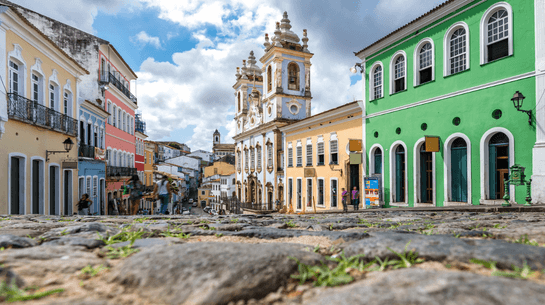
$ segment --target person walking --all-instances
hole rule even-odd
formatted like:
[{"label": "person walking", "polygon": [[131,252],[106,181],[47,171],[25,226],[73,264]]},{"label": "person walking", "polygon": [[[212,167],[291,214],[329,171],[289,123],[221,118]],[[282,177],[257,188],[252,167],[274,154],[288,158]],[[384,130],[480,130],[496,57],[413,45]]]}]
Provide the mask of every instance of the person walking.
[{"label": "person walking", "polygon": [[345,188],[342,188],[342,193],[341,193],[343,208],[343,210],[345,213],[348,212],[348,202],[347,204],[349,194],[348,191],[345,190]]},{"label": "person walking", "polygon": [[92,204],[92,202],[89,198],[89,195],[87,194],[83,194],[82,197],[76,205],[77,205],[78,209],[78,215],[89,215],[89,208]]},{"label": "person walking", "polygon": [[138,175],[133,175],[131,179],[129,181],[128,188],[130,192],[129,199],[131,203],[130,204],[130,214],[132,215],[136,215],[139,209],[140,202],[142,197],[143,197],[143,192],[144,188],[143,185],[139,179]]},{"label": "person walking", "polygon": [[360,197],[359,191],[358,191],[356,186],[354,186],[352,192],[352,203],[354,207],[354,210],[359,210],[359,195]]},{"label": "person walking", "polygon": [[171,192],[172,194],[171,187],[166,175],[163,175],[161,180],[155,184],[155,185],[153,193],[154,196],[158,196],[161,205],[160,210],[160,214],[166,214],[168,208]]}]

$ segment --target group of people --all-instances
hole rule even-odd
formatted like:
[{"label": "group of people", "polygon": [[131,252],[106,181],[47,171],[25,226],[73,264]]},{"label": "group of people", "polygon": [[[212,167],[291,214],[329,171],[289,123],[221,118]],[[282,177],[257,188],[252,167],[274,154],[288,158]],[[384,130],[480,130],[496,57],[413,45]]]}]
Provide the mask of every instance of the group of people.
[{"label": "group of people", "polygon": [[348,200],[351,200],[350,201],[353,206],[354,210],[359,210],[360,198],[360,192],[358,191],[356,186],[354,186],[352,191],[350,192],[345,190],[345,188],[342,188],[342,195],[341,193],[342,198],[343,208],[344,212],[348,212]]},{"label": "group of people", "polygon": [[[130,210],[130,215],[136,215],[144,212],[140,207],[140,202],[145,193],[145,187],[142,183],[137,175],[133,175],[129,181],[126,187],[129,193]],[[164,215],[168,213],[168,207],[171,196],[173,193],[167,176],[163,175],[161,180],[155,184],[154,190],[152,194],[153,198],[160,200],[160,214]],[[89,198],[89,194],[83,194],[81,198],[76,205],[78,209],[78,215],[90,215],[90,208],[93,203]],[[119,198],[114,198],[109,201],[109,215],[126,215],[128,214],[124,206],[121,202]]]}]

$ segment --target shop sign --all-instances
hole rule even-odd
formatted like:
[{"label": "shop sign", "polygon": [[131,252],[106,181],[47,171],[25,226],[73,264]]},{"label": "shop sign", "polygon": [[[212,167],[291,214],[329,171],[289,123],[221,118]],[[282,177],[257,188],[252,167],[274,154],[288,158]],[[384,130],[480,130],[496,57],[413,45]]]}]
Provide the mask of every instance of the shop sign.
[{"label": "shop sign", "polygon": [[440,141],[439,137],[435,136],[426,136],[425,139],[425,144],[426,152],[439,152],[440,150]]}]

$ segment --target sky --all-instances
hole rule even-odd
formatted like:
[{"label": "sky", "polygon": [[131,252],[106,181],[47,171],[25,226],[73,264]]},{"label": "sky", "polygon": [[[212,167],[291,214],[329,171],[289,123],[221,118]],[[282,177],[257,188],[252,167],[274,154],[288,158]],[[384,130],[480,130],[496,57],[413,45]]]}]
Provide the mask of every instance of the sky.
[{"label": "sky", "polygon": [[354,53],[437,6],[446,0],[378,0],[348,1],[299,0],[295,1],[261,0],[71,0],[10,0],[13,2],[97,36],[111,42],[139,77],[131,89],[138,99],[138,109],[147,125],[148,140],[175,141],[189,145],[192,150],[212,150],[212,133],[218,128],[222,136],[222,143],[233,143],[235,103],[234,88],[236,67],[241,67],[243,59],[247,59],[250,51],[254,51],[257,59],[264,55],[264,34],[273,35],[276,21],[281,21],[283,12],[287,11],[294,32],[301,38],[304,29],[308,30],[308,48],[313,55],[311,71],[312,115],[362,98],[361,73],[353,74],[348,70],[359,60]]}]

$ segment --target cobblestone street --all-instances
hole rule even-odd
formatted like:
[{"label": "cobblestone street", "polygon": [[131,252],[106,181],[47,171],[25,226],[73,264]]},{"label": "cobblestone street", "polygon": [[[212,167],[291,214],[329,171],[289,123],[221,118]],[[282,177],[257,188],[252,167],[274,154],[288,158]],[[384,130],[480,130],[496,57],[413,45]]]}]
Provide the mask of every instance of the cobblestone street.
[{"label": "cobblestone street", "polygon": [[[3,216],[0,223],[0,250],[1,278],[13,285],[1,289],[13,291],[32,300],[24,304],[330,304],[543,304],[545,300],[545,208],[532,207],[533,212],[518,212],[396,211],[365,211],[361,213],[302,215],[237,215],[214,217],[197,216],[165,217],[57,217],[37,215],[17,216]],[[22,292],[15,287],[28,289]]]}]

